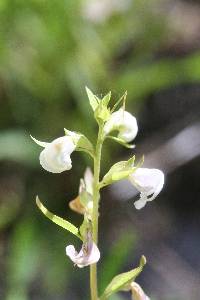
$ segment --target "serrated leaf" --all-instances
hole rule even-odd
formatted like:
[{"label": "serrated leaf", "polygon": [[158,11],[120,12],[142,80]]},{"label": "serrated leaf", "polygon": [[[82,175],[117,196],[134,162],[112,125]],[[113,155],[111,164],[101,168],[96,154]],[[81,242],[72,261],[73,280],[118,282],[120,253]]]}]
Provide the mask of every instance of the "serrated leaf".
[{"label": "serrated leaf", "polygon": [[126,143],[124,140],[113,136],[107,136],[105,137],[113,140],[125,147],[129,149],[131,149],[135,148],[135,145]]},{"label": "serrated leaf", "polygon": [[60,217],[52,213],[43,205],[38,196],[36,198],[36,203],[41,212],[49,219],[54,223],[63,228],[67,230],[76,236],[81,239],[80,235],[79,234],[79,229],[74,225],[68,221],[67,221]]},{"label": "serrated leaf", "polygon": [[103,294],[100,298],[100,300],[104,300],[111,296],[113,294],[119,291],[124,289],[128,285],[135,280],[138,275],[142,272],[143,268],[146,263],[146,259],[143,255],[140,260],[140,262],[139,267],[136,268],[128,272],[122,273],[114,277],[107,287],[106,288]]},{"label": "serrated leaf", "polygon": [[89,99],[89,102],[93,110],[94,111],[95,111],[98,105],[99,104],[98,99],[92,92],[88,87],[86,87],[86,91]]}]

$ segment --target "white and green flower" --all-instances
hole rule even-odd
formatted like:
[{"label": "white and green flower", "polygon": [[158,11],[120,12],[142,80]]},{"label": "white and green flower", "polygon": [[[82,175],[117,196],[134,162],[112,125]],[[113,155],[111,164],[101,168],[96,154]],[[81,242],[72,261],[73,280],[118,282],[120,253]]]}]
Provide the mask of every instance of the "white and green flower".
[{"label": "white and green flower", "polygon": [[164,184],[164,175],[162,171],[158,169],[138,168],[130,175],[129,174],[129,179],[130,181],[136,188],[140,193],[140,199],[135,202],[134,204],[136,208],[136,209],[140,209],[144,207],[148,201],[151,201],[155,199],[162,189]]},{"label": "white and green flower", "polygon": [[96,263],[100,258],[100,252],[96,244],[93,242],[91,233],[88,231],[87,233],[86,240],[83,244],[81,249],[79,253],[76,251],[73,245],[70,245],[66,247],[66,254],[74,263],[76,265],[80,268]]},{"label": "white and green flower", "polygon": [[71,153],[75,150],[76,146],[72,137],[68,136],[64,136],[56,139],[49,143],[37,141],[34,137],[33,139],[36,143],[44,148],[40,154],[39,158],[41,166],[46,170],[49,172],[56,173],[60,173],[64,171],[69,170],[72,168],[72,162],[70,157]]},{"label": "white and green flower", "polygon": [[120,108],[119,110],[111,114],[110,119],[105,123],[104,130],[105,135],[107,135],[111,132],[117,130],[115,131],[119,131],[118,136],[118,138],[128,143],[132,141],[136,136],[138,131],[138,127],[136,119],[133,115],[128,112],[123,110],[123,108]]}]

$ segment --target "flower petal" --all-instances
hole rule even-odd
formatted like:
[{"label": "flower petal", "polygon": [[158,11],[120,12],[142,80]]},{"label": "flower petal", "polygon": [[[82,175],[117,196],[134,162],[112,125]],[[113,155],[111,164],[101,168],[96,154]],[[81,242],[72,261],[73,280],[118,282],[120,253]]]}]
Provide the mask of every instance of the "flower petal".
[{"label": "flower petal", "polygon": [[132,282],[131,284],[132,300],[150,300],[150,298],[145,294],[143,290],[140,286],[140,285],[135,282]]},{"label": "flower petal", "polygon": [[159,194],[163,187],[164,181],[164,175],[162,171],[157,169],[137,168],[129,177],[129,179],[133,185],[137,188],[140,193],[140,198],[139,200],[135,202],[135,208],[140,209],[145,206],[146,202],[154,200],[158,194]]},{"label": "flower petal", "polygon": [[34,142],[40,146],[45,148],[49,143],[40,141],[36,139],[32,136],[30,135],[31,138]]},{"label": "flower petal", "polygon": [[117,130],[119,131],[118,136],[118,138],[124,140],[122,141],[128,142],[132,141],[136,136],[138,131],[138,127],[137,122],[135,117],[128,112],[126,110],[125,112],[122,108],[117,111],[113,113],[112,113],[110,118],[106,123],[104,127],[104,131],[106,135],[112,131]]},{"label": "flower petal", "polygon": [[141,197],[140,199],[134,202],[135,207],[138,211],[139,210],[145,206],[147,201],[147,200]]},{"label": "flower petal", "polygon": [[90,265],[97,262],[98,261],[100,257],[100,253],[98,248],[92,239],[92,235],[90,231],[90,230],[87,229],[85,233],[85,240],[79,253],[76,251],[73,245],[70,245],[66,247],[66,255],[69,256],[72,261],[80,268]]},{"label": "flower petal", "polygon": [[40,154],[40,163],[44,169],[50,172],[55,173],[60,173],[66,170],[71,170],[72,166],[70,155],[75,149],[76,147],[72,140],[72,138],[68,136],[64,136],[56,139],[50,143],[47,143],[46,147],[44,149]]},{"label": "flower petal", "polygon": [[66,255],[70,257],[71,260],[80,268],[96,263],[99,259],[100,257],[100,253],[98,248],[94,242],[93,241],[90,245],[83,243],[82,247],[79,253],[76,251],[73,245],[70,245],[66,247]]}]

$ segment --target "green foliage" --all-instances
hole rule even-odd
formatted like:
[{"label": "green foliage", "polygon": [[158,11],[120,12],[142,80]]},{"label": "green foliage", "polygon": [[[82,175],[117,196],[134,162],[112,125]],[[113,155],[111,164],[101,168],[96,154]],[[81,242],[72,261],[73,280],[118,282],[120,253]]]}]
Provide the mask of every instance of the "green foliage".
[{"label": "green foliage", "polygon": [[116,142],[129,149],[131,149],[135,148],[135,145],[126,143],[124,140],[117,137],[111,136],[110,137],[109,135],[105,137],[115,141]]},{"label": "green foliage", "polygon": [[124,233],[116,240],[118,241],[113,242],[105,256],[102,261],[100,267],[100,276],[99,280],[100,288],[100,292],[103,292],[107,284],[120,270],[126,263],[127,262],[127,258],[132,258],[133,256],[132,252],[134,248],[136,240],[136,236],[132,230],[129,232]]},{"label": "green foliage", "polygon": [[89,99],[89,102],[94,112],[95,119],[96,119],[98,123],[106,122],[109,119],[110,115],[110,110],[108,107],[111,97],[111,92],[110,92],[107,94],[101,99],[100,99],[89,90],[90,89],[86,87],[86,91]]},{"label": "green foliage", "polygon": [[62,218],[55,215],[49,211],[48,210],[41,202],[37,195],[36,199],[36,203],[38,207],[44,215],[48,218],[53,222],[59,226],[67,230],[76,236],[81,239],[81,235],[80,237],[78,228],[68,221],[67,221]]},{"label": "green foliage", "polygon": [[37,155],[35,152],[35,148],[33,144],[31,143],[30,142],[28,135],[22,130],[8,130],[0,132],[0,160],[7,160],[11,161],[16,162],[30,166],[33,166],[36,161]]},{"label": "green foliage", "polygon": [[18,223],[14,231],[10,246],[8,262],[8,270],[7,275],[8,289],[7,293],[6,300],[28,300],[28,287],[34,278],[36,274],[37,270],[39,266],[39,249],[40,249],[37,229],[33,221],[26,217],[22,221]]},{"label": "green foliage", "polygon": [[87,87],[86,86],[86,90],[89,100],[89,102],[93,110],[94,111],[95,111],[99,104],[99,100],[98,97],[93,94],[91,90]]},{"label": "green foliage", "polygon": [[133,281],[134,281],[137,276],[142,272],[143,268],[146,263],[146,259],[143,255],[140,260],[140,262],[139,267],[136,268],[128,272],[122,273],[114,277],[107,287],[106,288],[103,294],[100,298],[102,300],[104,300],[111,296],[112,294],[124,289]]},{"label": "green foliage", "polygon": [[104,177],[103,177],[101,185],[104,186],[105,186],[114,182],[117,181],[127,178],[131,173],[133,173],[137,166],[134,166],[135,156],[133,156],[133,157],[126,161],[122,161],[117,163],[113,165]]},{"label": "green foliage", "polygon": [[76,145],[76,151],[84,151],[88,153],[93,157],[94,153],[94,148],[92,144],[86,136],[81,133],[77,132],[70,131],[66,129],[64,129],[65,133],[67,136],[71,136],[74,141],[74,142]]}]

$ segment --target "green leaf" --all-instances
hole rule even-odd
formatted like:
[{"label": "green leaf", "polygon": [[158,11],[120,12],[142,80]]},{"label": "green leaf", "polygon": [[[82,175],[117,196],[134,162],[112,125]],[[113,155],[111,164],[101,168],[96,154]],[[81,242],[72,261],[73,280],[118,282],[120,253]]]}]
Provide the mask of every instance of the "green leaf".
[{"label": "green leaf", "polygon": [[87,234],[85,234],[89,231],[92,232],[92,225],[90,220],[88,219],[86,214],[85,213],[83,223],[81,224],[80,229],[80,233],[83,238],[83,241],[84,243],[86,238],[87,240]]},{"label": "green leaf", "polygon": [[[111,246],[108,251],[106,256],[100,266],[99,282],[100,294],[104,291],[106,286],[107,286],[108,281],[109,283],[113,277],[120,272],[120,270],[127,261],[127,259],[131,254],[136,245],[137,239],[135,232],[131,229],[130,231],[123,232],[118,238],[116,241],[113,241]],[[115,253],[115,255],[112,254]]]},{"label": "green leaf", "polygon": [[125,103],[127,95],[127,90],[120,99],[116,102],[111,111],[112,114],[117,108],[122,101],[123,101],[123,106],[125,110]]},{"label": "green leaf", "polygon": [[111,90],[109,93],[105,95],[101,101],[102,101],[103,105],[105,105],[107,107],[110,101],[111,97]]},{"label": "green leaf", "polygon": [[117,163],[112,166],[108,172],[103,178],[102,182],[100,184],[101,186],[105,186],[114,182],[120,180],[127,178],[131,173],[133,173],[136,168],[134,165],[135,156],[133,156],[127,161],[122,161]]},{"label": "green leaf", "polygon": [[107,107],[103,102],[102,99],[99,104],[95,110],[94,115],[95,115],[95,119],[96,119],[98,123],[98,121],[102,122],[106,122],[110,117],[110,109],[108,108]]},{"label": "green leaf", "polygon": [[86,87],[86,91],[89,99],[89,102],[93,110],[94,111],[95,111],[99,103],[98,99],[92,92],[88,87]]},{"label": "green leaf", "polygon": [[139,267],[136,268],[128,272],[122,273],[114,277],[105,290],[103,294],[100,298],[100,300],[104,300],[111,296],[113,294],[125,288],[133,281],[134,281],[137,276],[142,272],[143,268],[146,263],[146,259],[145,256],[142,256],[140,260],[140,262]]},{"label": "green leaf", "polygon": [[68,130],[65,127],[64,129],[65,133],[67,136],[71,136],[76,146],[76,151],[83,151],[89,153],[93,158],[94,152],[94,148],[92,144],[86,136],[81,133]]},{"label": "green leaf", "polygon": [[109,136],[109,135],[105,137],[113,140],[120,144],[129,149],[131,149],[135,148],[135,145],[126,143],[124,140],[113,136]]},{"label": "green leaf", "polygon": [[49,211],[48,210],[41,202],[38,196],[36,198],[36,203],[38,207],[44,215],[48,218],[53,222],[59,226],[67,230],[76,236],[81,239],[80,235],[79,234],[79,229],[71,223],[56,215],[55,215]]},{"label": "green leaf", "polygon": [[26,132],[22,130],[4,130],[6,131],[1,130],[0,133],[0,161],[2,160],[6,160],[13,161],[18,163],[27,165],[31,167],[35,167],[37,160],[38,162],[38,155],[36,151],[35,152],[36,148],[35,144],[30,142],[30,139]]},{"label": "green leaf", "polygon": [[92,144],[86,136],[82,135],[81,135],[79,140],[78,141],[76,148],[77,151],[83,151],[88,152],[92,157],[94,154],[94,149]]}]

